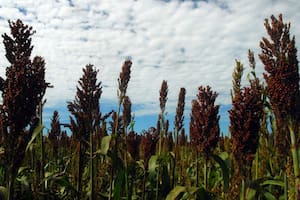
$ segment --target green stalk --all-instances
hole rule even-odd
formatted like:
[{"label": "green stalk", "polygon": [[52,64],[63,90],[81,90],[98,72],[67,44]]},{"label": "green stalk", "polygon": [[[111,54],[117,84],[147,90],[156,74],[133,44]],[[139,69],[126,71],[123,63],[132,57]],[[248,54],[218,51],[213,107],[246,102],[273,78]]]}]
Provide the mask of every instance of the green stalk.
[{"label": "green stalk", "polygon": [[300,185],[299,168],[298,150],[297,148],[296,139],[294,131],[292,124],[292,122],[289,122],[289,126],[288,126],[290,134],[291,142],[291,149],[293,161],[293,165],[295,178],[295,197],[298,197],[298,190]]},{"label": "green stalk", "polygon": [[[114,153],[117,158],[118,139],[117,136],[118,127],[120,125],[118,124],[120,112],[121,112],[121,106],[123,98],[121,97],[120,97],[118,106],[118,110],[116,118],[116,122],[113,133],[112,132],[112,137],[114,140],[115,141],[113,155]],[[114,170],[115,166],[112,166],[111,173],[110,183],[109,196],[109,200],[113,199],[112,198],[112,191],[114,175]]]},{"label": "green stalk", "polygon": [[[120,99],[118,107],[117,118],[117,119],[114,131],[112,133],[112,137],[115,141],[113,154],[114,153],[117,157],[118,144],[118,140],[117,135],[119,123],[119,117],[121,110],[121,108],[122,100]],[[109,186],[110,184],[109,190],[109,194],[108,199],[111,200],[112,198],[112,190],[114,175],[114,166],[112,166],[111,171],[110,177],[110,181]]]},{"label": "green stalk", "polygon": [[[40,133],[41,139],[41,180],[44,180],[45,170],[44,171],[45,155],[45,151],[43,137],[43,128]],[[39,125],[42,125],[43,118],[42,117],[43,107],[45,102],[41,103],[39,105],[39,119],[40,117]],[[42,191],[44,194],[45,190],[45,182],[43,182],[42,185]]]},{"label": "green stalk", "polygon": [[283,172],[284,180],[284,200],[288,200],[288,187],[287,176],[285,172]]},{"label": "green stalk", "polygon": [[199,167],[198,154],[198,150],[196,150],[196,187],[200,186],[199,185]]},{"label": "green stalk", "polygon": [[146,186],[146,170],[144,170],[143,183],[142,197],[142,200],[146,200],[146,194],[145,196]]},{"label": "green stalk", "polygon": [[[258,175],[259,177],[258,173],[259,175],[259,151],[260,147],[261,146],[259,146],[256,153],[255,158],[255,180],[258,180]],[[260,143],[258,144],[260,145]]]},{"label": "green stalk", "polygon": [[[159,148],[158,157],[160,160],[160,157],[162,153],[162,146],[164,131],[164,124],[163,113],[164,115],[163,110],[160,115],[160,129],[159,144]],[[156,200],[158,200],[159,193],[159,189],[160,175],[160,168],[161,168],[160,164],[161,164],[159,160],[158,166],[157,178],[156,183]]]},{"label": "green stalk", "polygon": [[206,191],[208,188],[208,173],[206,172],[208,172],[207,168],[208,160],[209,159],[205,158],[204,171],[204,187]]},{"label": "green stalk", "polygon": [[176,183],[175,178],[176,170],[177,166],[178,150],[178,131],[176,127],[174,132],[175,138],[175,144],[174,157],[175,163],[174,161],[173,172],[173,176],[172,185],[174,189],[175,186],[175,181]]},{"label": "green stalk", "polygon": [[80,200],[81,198],[81,189],[82,185],[81,187],[82,179],[82,145],[81,141],[79,141],[78,160],[78,169],[77,174],[78,178],[77,183],[77,199]]},{"label": "green stalk", "polygon": [[9,175],[8,190],[8,194],[7,199],[9,200],[13,200],[14,198],[14,184],[16,176],[16,173],[11,170],[8,171],[10,171]]},{"label": "green stalk", "polygon": [[127,134],[126,127],[124,127],[124,142],[125,146],[124,151],[124,157],[125,173],[125,181],[126,195],[126,199],[128,200],[132,197],[129,197],[129,191],[128,176],[128,170],[127,155]]},{"label": "green stalk", "polygon": [[242,182],[241,189],[240,200],[245,200],[245,180],[243,177]]},{"label": "green stalk", "polygon": [[94,198],[94,163],[93,156],[94,152],[93,137],[93,133],[91,133],[90,136],[90,175],[91,189],[90,200],[93,200]]}]

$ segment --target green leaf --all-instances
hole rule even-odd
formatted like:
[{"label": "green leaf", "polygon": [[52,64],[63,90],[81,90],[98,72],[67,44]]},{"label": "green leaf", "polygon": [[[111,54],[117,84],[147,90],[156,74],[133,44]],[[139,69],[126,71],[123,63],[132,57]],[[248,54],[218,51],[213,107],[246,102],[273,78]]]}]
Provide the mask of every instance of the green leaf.
[{"label": "green leaf", "polygon": [[115,181],[113,195],[114,199],[121,199],[121,194],[123,189],[125,189],[124,185],[125,179],[125,170],[120,170],[117,175],[117,177]]},{"label": "green leaf", "polygon": [[224,192],[227,192],[229,188],[229,170],[225,162],[220,156],[216,155],[212,155],[212,156],[216,162],[220,165],[222,171],[224,186]]},{"label": "green leaf", "polygon": [[157,155],[153,155],[153,157],[152,155],[148,162],[148,166],[149,176],[151,177],[155,177],[156,173],[156,169],[158,166],[157,162],[158,158],[158,157]]},{"label": "green leaf", "polygon": [[280,180],[267,180],[265,181],[261,184],[262,186],[271,185],[277,186],[284,187],[284,182]]},{"label": "green leaf", "polygon": [[111,137],[109,134],[108,136],[104,136],[101,141],[101,153],[105,155],[107,154],[108,150],[110,145]]},{"label": "green leaf", "polygon": [[23,175],[23,176],[16,178],[17,181],[21,183],[21,184],[26,186],[27,188],[29,185],[29,181],[27,176]]},{"label": "green leaf", "polygon": [[7,198],[7,188],[2,186],[0,186],[0,200],[6,200]]},{"label": "green leaf", "polygon": [[180,194],[181,193],[186,191],[186,187],[180,186],[176,186],[173,190],[172,189],[168,195],[167,194],[166,200],[175,200]]},{"label": "green leaf", "polygon": [[256,194],[256,190],[251,188],[247,188],[246,195],[246,199],[249,200],[254,200]]},{"label": "green leaf", "polygon": [[44,127],[41,123],[38,127],[36,127],[32,135],[31,139],[28,143],[26,149],[26,153],[30,147],[31,146],[33,142],[42,131]]},{"label": "green leaf", "polygon": [[5,153],[5,149],[2,147],[0,147],[0,155]]},{"label": "green leaf", "polygon": [[264,195],[267,200],[276,200],[276,197],[270,193],[269,192],[265,192]]}]

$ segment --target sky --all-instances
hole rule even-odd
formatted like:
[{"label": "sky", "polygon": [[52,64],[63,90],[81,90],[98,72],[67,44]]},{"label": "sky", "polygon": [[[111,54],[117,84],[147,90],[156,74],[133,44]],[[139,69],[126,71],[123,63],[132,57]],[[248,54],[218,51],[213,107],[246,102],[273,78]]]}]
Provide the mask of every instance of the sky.
[{"label": "sky", "polygon": [[[300,2],[296,0],[207,0],[203,1],[189,0],[17,0],[1,0],[0,7],[0,34],[9,33],[8,20],[20,19],[26,24],[31,25],[36,32],[32,39],[34,47],[32,56],[38,55],[44,57],[46,64],[46,80],[55,87],[47,90],[45,97],[47,101],[44,110],[44,123],[49,129],[49,122],[54,110],[59,110],[61,122],[69,123],[69,114],[66,107],[68,101],[72,101],[75,96],[77,82],[82,75],[82,69],[88,64],[92,64],[99,70],[98,80],[102,82],[103,91],[100,103],[102,114],[117,107],[117,80],[123,63],[127,58],[133,61],[131,77],[128,88],[128,93],[133,105],[133,112],[136,121],[135,128],[137,132],[155,125],[159,111],[159,92],[162,81],[167,80],[169,88],[166,117],[173,125],[179,91],[182,86],[187,90],[186,98],[185,125],[187,132],[192,99],[196,98],[198,87],[208,85],[219,94],[215,103],[220,105],[220,125],[223,133],[228,133],[228,110],[231,102],[230,91],[232,84],[232,74],[236,59],[241,61],[246,69],[245,75],[249,67],[247,57],[248,48],[254,51],[257,65],[256,72],[258,76],[262,77],[263,67],[257,56],[260,52],[259,43],[262,37],[267,37],[264,27],[264,19],[274,15],[283,14],[283,21],[291,23],[291,35],[295,35],[297,48],[300,40]],[[4,46],[0,42],[0,76],[5,77],[5,69],[8,65],[5,55]]]}]

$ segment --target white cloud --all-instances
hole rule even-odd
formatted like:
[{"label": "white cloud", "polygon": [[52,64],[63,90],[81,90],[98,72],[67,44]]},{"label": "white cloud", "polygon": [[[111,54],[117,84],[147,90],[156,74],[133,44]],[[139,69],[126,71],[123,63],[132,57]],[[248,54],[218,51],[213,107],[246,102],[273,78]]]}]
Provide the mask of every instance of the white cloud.
[{"label": "white cloud", "polygon": [[[259,42],[261,37],[266,35],[263,24],[265,18],[269,18],[271,14],[277,15],[283,13],[284,20],[292,22],[292,32],[296,37],[296,42],[300,40],[300,5],[297,1],[245,0],[241,1],[229,0],[212,0],[195,2],[174,0],[169,2],[155,0],[135,1],[128,0],[120,1],[85,1],[77,0],[69,1],[39,0],[15,1],[3,0],[0,9],[0,30],[1,34],[9,31],[6,20],[20,18],[33,27],[37,32],[33,37],[34,50],[33,55],[39,54],[45,58],[47,65],[47,80],[56,87],[47,91],[48,107],[54,107],[74,98],[77,81],[82,74],[82,68],[89,63],[100,69],[99,78],[104,86],[102,97],[107,100],[116,101],[117,80],[124,60],[127,56],[131,56],[133,60],[132,75],[128,90],[131,99],[134,104],[145,105],[136,110],[136,115],[152,114],[158,110],[158,103],[159,91],[162,80],[167,80],[169,85],[169,93],[168,112],[174,112],[180,87],[184,87],[188,90],[186,104],[190,107],[190,100],[196,96],[197,88],[201,85],[209,85],[220,94],[217,103],[226,104],[230,103],[231,76],[235,59],[240,59],[247,67],[247,52],[249,48],[255,51],[256,56],[259,52]],[[0,44],[0,74],[4,76],[6,64],[3,44]],[[258,73],[263,71],[257,57]]]}]

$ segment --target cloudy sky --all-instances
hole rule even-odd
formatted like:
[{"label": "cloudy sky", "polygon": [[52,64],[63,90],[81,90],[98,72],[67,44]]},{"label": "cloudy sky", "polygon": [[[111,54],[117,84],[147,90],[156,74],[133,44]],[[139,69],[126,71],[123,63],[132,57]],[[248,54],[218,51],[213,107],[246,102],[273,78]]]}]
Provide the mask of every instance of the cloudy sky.
[{"label": "cloudy sky", "polygon": [[[98,79],[102,82],[103,90],[101,101],[101,108],[104,113],[117,105],[117,81],[123,61],[127,58],[131,58],[133,63],[128,93],[134,105],[133,110],[137,121],[136,126],[138,131],[155,125],[157,115],[159,111],[159,91],[162,80],[168,80],[169,90],[167,106],[168,117],[173,123],[180,86],[187,89],[186,109],[185,113],[187,125],[190,112],[190,103],[197,93],[197,88],[201,85],[210,85],[214,91],[220,93],[216,102],[222,106],[220,110],[222,131],[227,133],[228,119],[227,111],[230,107],[231,76],[234,65],[236,59],[241,60],[248,68],[247,50],[251,48],[255,52],[257,64],[257,73],[261,77],[263,68],[257,56],[260,52],[259,45],[260,38],[266,35],[263,23],[265,18],[282,13],[284,21],[291,22],[291,32],[296,38],[296,46],[300,40],[300,4],[298,0],[208,0],[202,1],[188,0],[60,0],[1,0],[0,7],[0,34],[9,32],[7,20],[22,19],[24,23],[31,25],[36,31],[33,40],[34,47],[33,54],[43,56],[46,62],[46,79],[55,87],[48,90],[46,96],[47,100],[44,119],[48,123],[54,109],[61,111],[61,121],[68,122],[68,114],[66,107],[66,102],[74,99],[77,82],[82,74],[82,68],[87,64],[93,64],[99,71]],[[2,42],[0,48],[0,75],[4,76],[7,64]]]}]

